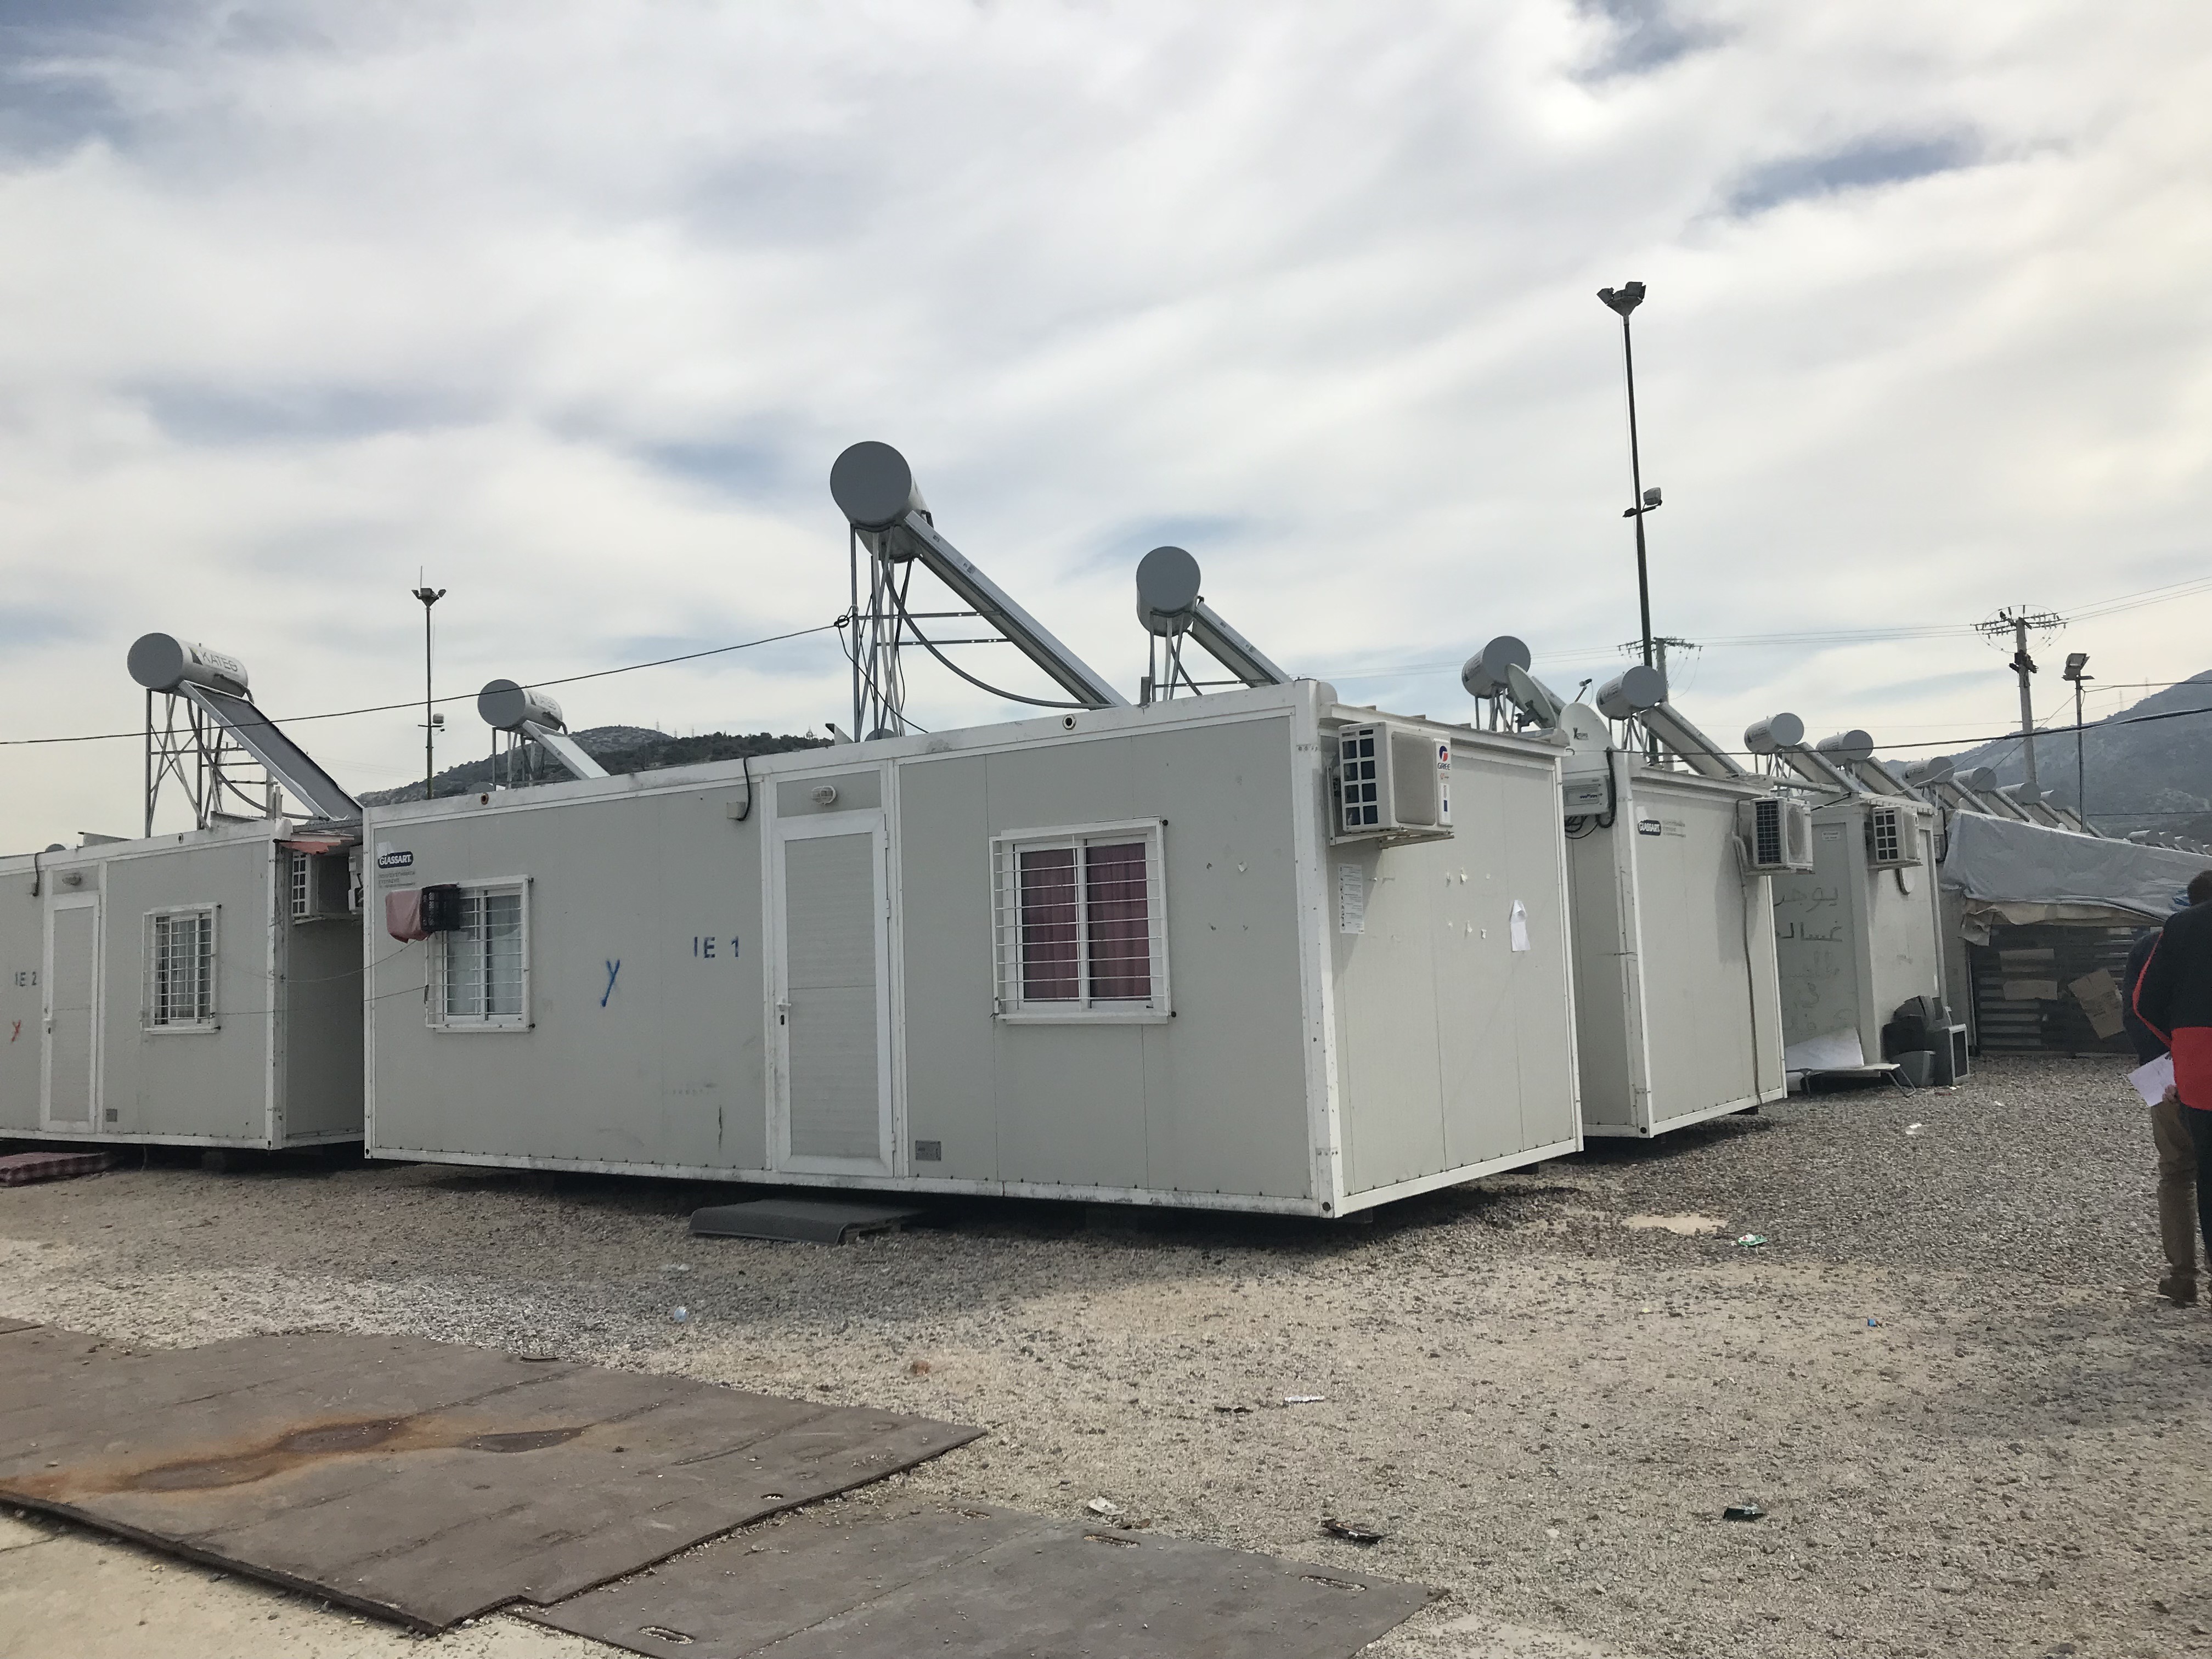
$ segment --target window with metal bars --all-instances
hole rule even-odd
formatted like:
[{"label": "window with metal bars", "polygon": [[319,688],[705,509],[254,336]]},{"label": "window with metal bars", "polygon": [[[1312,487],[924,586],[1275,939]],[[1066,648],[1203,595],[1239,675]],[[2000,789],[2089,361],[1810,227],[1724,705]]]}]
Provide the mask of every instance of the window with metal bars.
[{"label": "window with metal bars", "polygon": [[529,1008],[526,884],[518,882],[464,886],[459,896],[459,922],[453,930],[434,934],[435,975],[430,1002],[431,1023],[452,1029],[527,1029]]},{"label": "window with metal bars", "polygon": [[1166,1018],[1170,1012],[1159,820],[1023,832],[994,839],[999,1015],[1016,1020],[1140,1019]]},{"label": "window with metal bars", "polygon": [[149,1030],[170,1031],[216,1030],[215,964],[216,908],[210,906],[154,912],[147,916],[145,1025]]}]

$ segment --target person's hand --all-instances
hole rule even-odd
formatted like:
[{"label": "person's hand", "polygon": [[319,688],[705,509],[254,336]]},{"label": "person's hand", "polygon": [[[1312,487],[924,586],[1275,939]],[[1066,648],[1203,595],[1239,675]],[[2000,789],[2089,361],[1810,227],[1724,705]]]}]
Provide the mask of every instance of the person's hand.
[{"label": "person's hand", "polygon": [[2177,1104],[2179,1101],[2177,1085],[2169,1084],[2166,1087],[2161,1098],[2161,1104]]}]

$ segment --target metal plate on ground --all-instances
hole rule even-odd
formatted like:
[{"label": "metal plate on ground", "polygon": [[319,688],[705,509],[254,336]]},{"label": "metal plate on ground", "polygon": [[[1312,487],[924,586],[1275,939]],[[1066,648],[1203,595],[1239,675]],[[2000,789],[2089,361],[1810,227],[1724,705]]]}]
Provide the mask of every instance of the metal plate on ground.
[{"label": "metal plate on ground", "polygon": [[14,1186],[49,1180],[69,1178],[100,1172],[110,1167],[111,1155],[106,1152],[35,1152],[0,1156],[0,1186]]},{"label": "metal plate on ground", "polygon": [[980,1431],[872,1409],[841,1407],[749,1394],[674,1376],[647,1376],[415,1339],[322,1334],[248,1338],[194,1349],[128,1352],[74,1334],[46,1329],[0,1340],[0,1497],[432,1630],[520,1597],[550,1602],[780,1510],[870,1482],[975,1438]]},{"label": "metal plate on ground", "polygon": [[825,1200],[770,1199],[702,1208],[692,1214],[690,1231],[696,1235],[840,1244],[860,1234],[895,1230],[927,1212],[924,1207]]},{"label": "metal plate on ground", "polygon": [[908,1659],[908,1656],[1053,1656],[1054,1659],[1333,1659],[1358,1652],[1428,1602],[1425,1587],[1136,1532],[1086,1527],[980,1506],[900,1508],[852,1516],[799,1516],[752,1529],[637,1577],[523,1615],[537,1622],[641,1653],[698,1659]]}]

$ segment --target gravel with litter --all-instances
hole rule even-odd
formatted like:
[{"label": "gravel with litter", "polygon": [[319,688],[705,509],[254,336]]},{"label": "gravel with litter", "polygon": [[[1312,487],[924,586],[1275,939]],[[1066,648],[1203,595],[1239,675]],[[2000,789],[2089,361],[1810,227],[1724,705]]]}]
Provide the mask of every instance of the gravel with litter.
[{"label": "gravel with litter", "polygon": [[[1956,1091],[1867,1092],[1796,1100],[1643,1145],[1618,1144],[1391,1208],[1369,1224],[1324,1224],[1009,1203],[948,1204],[925,1227],[838,1249],[688,1237],[690,1208],[746,1194],[725,1188],[418,1165],[204,1175],[176,1154],[96,1177],[0,1193],[0,1312],[151,1344],[313,1328],[410,1332],[981,1423],[988,1437],[848,1503],[954,1493],[1077,1518],[1102,1498],[1128,1524],[1425,1582],[1446,1595],[1371,1651],[1378,1656],[1991,1656],[2212,1654],[2212,1436],[2207,1425],[2212,1315],[2160,1303],[2148,1120],[2115,1060],[1992,1060]],[[1368,1547],[1323,1534],[1324,1517],[1383,1538]],[[1728,1523],[1722,1510],[1749,1503],[1763,1518]]]}]

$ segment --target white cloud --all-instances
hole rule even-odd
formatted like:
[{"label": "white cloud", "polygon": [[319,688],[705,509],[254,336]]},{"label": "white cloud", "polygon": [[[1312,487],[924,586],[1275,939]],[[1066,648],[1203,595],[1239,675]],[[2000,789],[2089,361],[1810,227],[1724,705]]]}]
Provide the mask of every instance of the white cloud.
[{"label": "white cloud", "polygon": [[[845,442],[885,437],[911,455],[947,532],[1103,671],[1133,683],[1143,647],[1127,612],[1128,570],[1152,537],[1188,539],[1220,608],[1281,659],[1424,713],[1462,706],[1450,668],[1349,678],[1390,665],[1453,662],[1494,631],[1520,632],[1570,684],[1636,629],[1616,331],[1593,290],[1633,276],[1652,285],[1637,323],[1647,473],[1668,495],[1651,523],[1656,622],[1689,638],[1977,618],[2014,600],[2063,608],[2201,570],[2212,393],[2203,303],[2212,16],[2043,6],[1462,5],[1399,8],[913,5],[783,9],[605,3],[570,6],[62,8],[9,30],[14,117],[0,130],[0,737],[131,727],[140,712],[121,659],[145,629],[196,635],[246,656],[277,714],[404,699],[420,686],[417,564],[452,594],[440,607],[441,689],[564,673],[823,622],[843,605],[843,535],[823,480]],[[2000,657],[1962,638],[1820,648],[1711,647],[1679,678],[1699,721],[1721,732],[1778,707],[1910,740],[2002,726],[2013,700]],[[843,664],[828,642],[587,683],[566,696],[580,720],[817,728],[842,702]],[[137,758],[129,743],[0,751],[0,847],[137,828]],[[2066,638],[2112,681],[2175,678],[2203,667],[2208,597],[2083,623]],[[420,762],[416,718],[397,713],[303,728],[309,746],[361,788],[403,781]],[[989,701],[917,665],[915,713],[932,726],[990,716]]]}]

